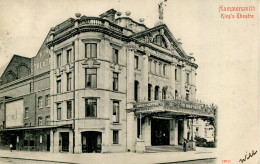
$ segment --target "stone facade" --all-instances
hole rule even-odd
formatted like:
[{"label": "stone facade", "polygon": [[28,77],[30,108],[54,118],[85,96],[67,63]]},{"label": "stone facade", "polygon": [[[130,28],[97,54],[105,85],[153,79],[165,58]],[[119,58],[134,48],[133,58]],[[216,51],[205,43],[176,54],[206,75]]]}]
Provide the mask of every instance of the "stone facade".
[{"label": "stone facade", "polygon": [[[25,147],[20,142],[24,142],[28,147],[28,140],[34,142],[33,150],[43,151],[76,153],[93,152],[117,152],[132,151],[141,152],[145,150],[144,146],[163,145],[173,145],[182,144],[183,138],[187,138],[188,132],[187,122],[194,117],[212,116],[212,111],[205,105],[196,102],[196,69],[195,58],[186,54],[181,45],[180,41],[176,40],[165,24],[157,23],[155,27],[149,28],[144,25],[133,20],[129,17],[115,17],[116,11],[112,9],[96,17],[86,17],[76,13],[76,19],[71,18],[51,29],[36,56],[31,59],[31,73],[23,79],[17,79],[6,84],[6,78],[1,79],[3,84],[0,88],[0,101],[3,105],[0,110],[0,120],[5,123],[5,107],[6,95],[15,98],[15,94],[20,87],[23,91],[18,94],[24,101],[24,113],[29,112],[24,120],[24,126],[16,127],[14,136],[20,135],[19,147]],[[26,136],[18,133],[21,128],[30,131]],[[3,125],[2,133],[9,134],[8,128]],[[11,64],[7,69],[15,68],[17,64]],[[37,133],[31,134],[35,129],[41,129]]]}]

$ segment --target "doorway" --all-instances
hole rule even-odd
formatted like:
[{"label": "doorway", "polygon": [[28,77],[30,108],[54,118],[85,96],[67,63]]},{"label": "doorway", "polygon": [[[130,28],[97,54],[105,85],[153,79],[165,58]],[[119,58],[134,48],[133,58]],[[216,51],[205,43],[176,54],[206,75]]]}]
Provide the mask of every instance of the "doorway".
[{"label": "doorway", "polygon": [[85,153],[101,153],[102,137],[102,133],[100,132],[91,131],[87,132],[82,132],[82,152]]},{"label": "doorway", "polygon": [[178,145],[182,145],[183,141],[183,137],[184,125],[183,120],[179,120],[178,123]]},{"label": "doorway", "polygon": [[169,145],[170,141],[169,143],[170,136],[169,138],[170,121],[171,120],[163,119],[152,119],[151,122],[151,144],[154,145]]},{"label": "doorway", "polygon": [[50,134],[47,134],[47,151],[50,151]]},{"label": "doorway", "polygon": [[60,139],[61,151],[64,152],[69,152],[69,132],[61,132],[60,135]]}]

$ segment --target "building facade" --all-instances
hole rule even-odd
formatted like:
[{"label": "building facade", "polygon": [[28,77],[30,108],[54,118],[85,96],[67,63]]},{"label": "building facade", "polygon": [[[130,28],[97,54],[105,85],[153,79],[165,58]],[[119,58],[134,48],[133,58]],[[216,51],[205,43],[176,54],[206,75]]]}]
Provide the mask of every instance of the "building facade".
[{"label": "building facade", "polygon": [[[1,78],[0,94],[2,107],[0,118],[3,124],[1,129],[3,148],[10,142],[20,146],[19,150],[27,149],[41,151],[81,153],[98,152],[107,152],[142,151],[146,146],[163,145],[175,145],[182,144],[184,137],[193,140],[193,133],[188,132],[188,121],[195,118],[214,117],[214,108],[196,101],[196,71],[198,67],[193,56],[185,53],[179,40],[176,40],[162,20],[157,21],[153,28],[147,28],[141,19],[139,24],[128,16],[120,18],[120,14],[112,8],[98,17],[89,17],[76,13],[76,19],[71,18],[51,29],[37,55],[31,59],[26,59],[29,71],[25,76],[24,80],[17,78],[13,78],[8,73],[10,65],[7,67]],[[19,125],[7,126],[7,123],[16,119],[20,121]],[[20,86],[25,87],[19,96],[15,94]],[[18,111],[19,119],[12,116],[13,110]],[[13,140],[9,141],[2,136],[13,135]],[[10,64],[17,70],[16,62]],[[12,108],[7,106],[10,100]]]}]

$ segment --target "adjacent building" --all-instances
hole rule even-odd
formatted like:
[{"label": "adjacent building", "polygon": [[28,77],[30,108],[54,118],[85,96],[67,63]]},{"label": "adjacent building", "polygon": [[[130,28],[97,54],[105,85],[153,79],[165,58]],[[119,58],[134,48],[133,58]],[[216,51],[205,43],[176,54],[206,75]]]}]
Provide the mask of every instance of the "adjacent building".
[{"label": "adjacent building", "polygon": [[1,76],[0,95],[0,134],[1,148],[7,147],[11,142],[19,150],[27,150],[80,153],[99,152],[116,152],[133,151],[142,152],[145,146],[164,145],[175,145],[182,144],[184,137],[193,140],[193,135],[188,130],[188,121],[197,118],[214,117],[214,108],[196,101],[196,71],[198,67],[192,54],[187,55],[183,49],[180,40],[176,40],[168,28],[163,22],[161,17],[154,27],[148,28],[143,22],[143,18],[138,22],[130,18],[128,12],[125,17],[120,17],[121,13],[111,9],[97,17],[82,16],[78,12],[75,19],[71,18],[56,26],[51,28],[37,55],[31,59],[15,55]]}]

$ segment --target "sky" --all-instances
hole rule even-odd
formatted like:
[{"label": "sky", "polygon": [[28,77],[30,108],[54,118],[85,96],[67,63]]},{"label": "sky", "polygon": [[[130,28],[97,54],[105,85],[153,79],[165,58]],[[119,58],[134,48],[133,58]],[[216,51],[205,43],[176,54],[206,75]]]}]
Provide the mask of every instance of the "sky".
[{"label": "sky", "polygon": [[[227,150],[231,143],[236,143],[237,139],[228,143],[224,138],[232,138],[243,135],[243,130],[248,130],[245,125],[253,127],[258,119],[256,117],[258,106],[258,35],[258,0],[184,0],[168,0],[167,5],[164,9],[164,21],[176,39],[181,38],[185,52],[188,54],[192,52],[199,66],[197,70],[197,98],[202,100],[207,103],[213,103],[218,105],[220,109],[219,117],[223,120],[227,120],[219,123],[222,128],[232,131],[234,123],[241,129],[233,133],[222,132],[224,147]],[[144,0],[140,1],[136,0],[98,0],[36,0],[7,0],[9,1],[0,0],[0,69],[9,62],[13,54],[18,54],[24,56],[31,57],[35,56],[48,32],[50,28],[62,22],[71,17],[75,18],[75,13],[79,12],[83,15],[90,16],[96,16],[109,9],[113,8],[122,12],[131,11],[131,18],[138,21],[141,18],[145,18],[145,24],[149,27],[153,27],[158,19],[158,9],[157,5],[160,0]],[[236,12],[219,12],[219,5],[240,7],[243,6],[254,6],[257,11],[247,12],[238,12],[242,14],[253,14],[255,17],[251,19],[222,19],[220,14],[236,14]],[[239,142],[245,144],[247,139],[255,139],[258,135],[249,136],[249,134]],[[243,154],[244,152],[235,152],[235,154]],[[255,132],[254,128],[251,132]]]}]

